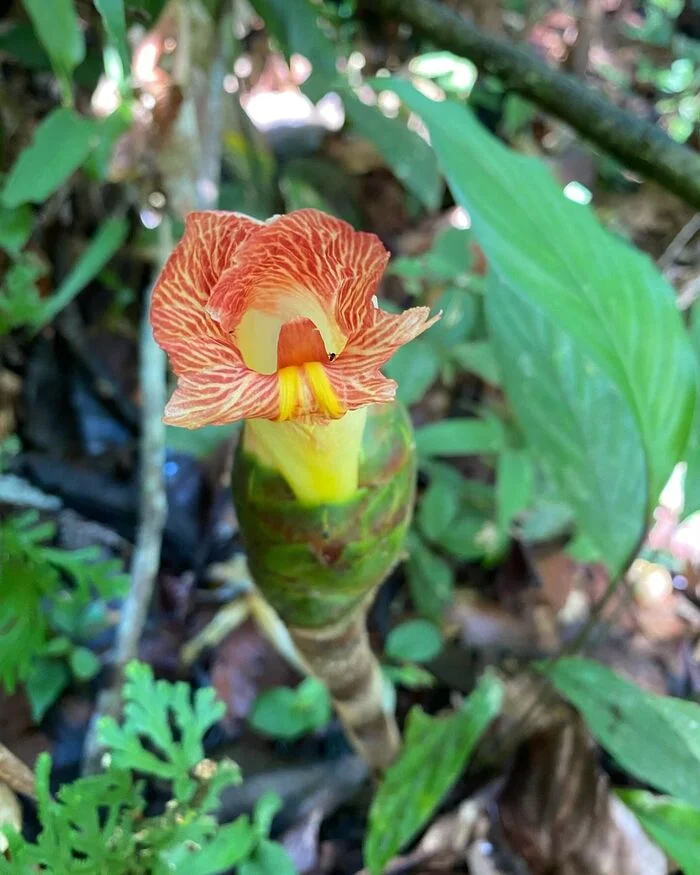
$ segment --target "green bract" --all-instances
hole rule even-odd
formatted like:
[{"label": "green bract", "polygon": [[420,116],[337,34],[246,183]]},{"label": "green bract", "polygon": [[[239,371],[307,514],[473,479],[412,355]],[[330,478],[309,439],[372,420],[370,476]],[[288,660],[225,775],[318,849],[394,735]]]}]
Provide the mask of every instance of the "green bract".
[{"label": "green bract", "polygon": [[306,507],[295,498],[283,477],[260,464],[255,457],[239,448],[233,471],[233,496],[253,578],[266,598],[290,626],[319,627],[338,622],[363,604],[385,578],[399,559],[413,504],[416,468],[414,439],[411,425],[405,409],[398,403],[370,407],[364,432],[358,492],[346,503]]}]

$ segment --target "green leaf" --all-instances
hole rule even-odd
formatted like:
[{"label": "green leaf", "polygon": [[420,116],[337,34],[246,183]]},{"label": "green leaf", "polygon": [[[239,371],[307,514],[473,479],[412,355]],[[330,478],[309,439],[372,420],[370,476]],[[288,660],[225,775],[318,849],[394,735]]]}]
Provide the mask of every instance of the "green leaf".
[{"label": "green leaf", "polygon": [[[696,407],[687,448],[684,457],[686,464],[686,470],[684,478],[684,503],[683,514],[684,518],[700,510],[700,396],[696,403]],[[695,355],[698,371],[700,375],[700,307],[697,302],[691,307],[689,330],[689,334]]]},{"label": "green leaf", "polygon": [[422,532],[428,540],[435,541],[448,528],[455,518],[459,509],[460,501],[459,481],[456,474],[454,478],[434,477],[421,499],[418,511],[418,523]]},{"label": "green leaf", "polygon": [[281,798],[274,792],[268,791],[256,800],[253,821],[256,832],[262,838],[268,837],[271,829],[273,820],[276,814],[282,809],[283,805]]},{"label": "green leaf", "polygon": [[501,377],[492,342],[486,341],[474,341],[455,346],[450,352],[452,359],[464,370],[475,374],[488,384],[497,387],[501,385]]},{"label": "green leaf", "polygon": [[435,309],[442,312],[442,317],[426,336],[426,340],[430,342],[440,354],[440,359],[445,359],[454,349],[457,345],[466,341],[473,329],[477,316],[477,307],[474,296],[465,289],[455,287],[447,289],[435,302]]},{"label": "green leaf", "polygon": [[167,867],[165,871],[178,872],[185,872],[189,875],[222,875],[246,859],[254,849],[257,837],[247,815],[241,815],[232,823],[219,826],[213,839],[202,847],[193,848],[190,843],[179,842],[172,847],[160,852],[160,858]]},{"label": "green leaf", "polygon": [[[190,801],[197,788],[197,784],[190,775],[191,771],[204,757],[203,736],[225,713],[225,706],[217,700],[213,688],[201,688],[196,691],[192,701],[190,686],[183,682],[172,684],[163,681],[155,681],[150,666],[133,661],[126,668],[124,723],[120,726],[111,718],[103,718],[98,727],[100,743],[111,749],[112,760],[116,768],[135,770],[173,782],[173,796],[184,803]],[[148,749],[143,743],[141,738],[148,739]],[[177,737],[173,730],[171,720],[176,725]]]},{"label": "green leaf", "polygon": [[[45,117],[35,131],[31,144],[21,152],[6,179],[0,198],[4,206],[12,208],[28,202],[41,203],[57,190],[84,162],[98,142],[97,123],[83,118],[65,107],[55,110]],[[35,0],[43,4],[44,0]]]},{"label": "green leaf", "polygon": [[369,828],[364,847],[365,861],[371,875],[380,875],[388,861],[420,831],[464,769],[474,748],[490,724],[500,711],[503,692],[501,684],[493,677],[485,676],[458,712],[446,718],[430,718],[419,708],[414,708],[409,717],[404,747],[398,760],[387,772],[374,798],[369,815]]},{"label": "green leaf", "polygon": [[101,670],[101,663],[98,657],[90,650],[84,647],[77,647],[72,650],[69,658],[71,670],[77,679],[84,681],[91,679]]},{"label": "green leaf", "polygon": [[131,63],[127,37],[126,20],[123,0],[95,0],[95,5],[102,18],[108,40],[118,55],[121,67],[119,81],[129,75]]},{"label": "green leaf", "polygon": [[436,681],[435,676],[426,669],[421,666],[411,663],[405,663],[401,665],[386,665],[382,666],[382,674],[393,684],[400,685],[412,689],[417,689],[428,688],[434,686]]},{"label": "green leaf", "polygon": [[441,365],[440,358],[433,345],[426,340],[420,338],[408,345],[399,347],[385,367],[385,374],[398,382],[397,398],[406,405],[411,405],[421,400],[426,392],[438,377]]},{"label": "green leaf", "polygon": [[36,284],[38,279],[45,273],[45,268],[33,253],[22,253],[17,260],[6,272],[0,287],[0,335],[8,333],[13,330],[33,324],[40,316],[44,305]]},{"label": "green leaf", "polygon": [[[468,109],[448,101],[434,103],[404,81],[392,80],[391,87],[423,119],[455,199],[468,211],[476,238],[484,251],[492,273],[486,311],[508,391],[529,441],[545,458],[560,444],[554,465],[564,497],[571,502],[583,530],[594,539],[614,571],[628,557],[638,541],[646,517],[684,449],[694,409],[696,382],[691,350],[670,287],[648,258],[602,229],[591,210],[568,200],[540,161],[513,153],[483,128]],[[613,501],[605,500],[604,523],[589,531],[600,485],[613,473]],[[578,401],[583,390],[589,399],[602,398],[605,414],[596,409],[598,423],[577,439],[592,410]],[[626,505],[626,532],[606,538],[604,526],[619,525],[622,494],[635,501]],[[606,471],[591,472],[591,488],[586,488],[592,460],[597,465],[603,446],[611,450]],[[644,486],[633,493],[618,482],[645,471]],[[516,339],[504,332],[523,314],[526,321]],[[547,382],[554,378],[554,406],[545,407]],[[578,445],[574,451],[563,445],[573,437]],[[378,80],[374,87],[387,88],[387,80]]]},{"label": "green leaf", "polygon": [[331,717],[331,706],[329,694],[325,686],[314,678],[307,678],[295,689],[284,687],[271,689],[260,694],[255,701],[250,718],[251,725],[258,731],[277,738],[292,740],[308,732],[312,732],[326,725]]},{"label": "green leaf", "polygon": [[685,875],[700,875],[700,809],[668,797],[660,797],[641,790],[616,791],[624,804],[631,809],[645,830],[682,869]]},{"label": "green leaf", "polygon": [[45,303],[40,317],[34,327],[38,329],[47,324],[79,294],[97,275],[124,243],[128,232],[128,222],[122,218],[110,218],[103,223],[68,275],[53,295]]},{"label": "green leaf", "polygon": [[477,418],[454,418],[440,421],[423,426],[416,430],[416,446],[419,454],[427,456],[463,456],[484,453],[492,453],[500,451],[504,444],[504,435],[502,425],[495,419],[482,420]]},{"label": "green leaf", "polygon": [[417,610],[423,615],[437,622],[441,620],[446,609],[451,605],[454,591],[454,571],[444,559],[432,551],[420,538],[416,537],[412,541],[406,570],[412,598]]},{"label": "green leaf", "polygon": [[[49,3],[44,0],[21,0],[31,20],[39,40],[46,50],[54,70],[62,86],[65,100],[69,101],[70,89],[70,81],[72,72],[85,57],[85,42],[75,8],[73,0],[53,0]],[[62,142],[58,139],[53,146]]]},{"label": "green leaf", "polygon": [[432,623],[423,619],[415,619],[403,623],[391,630],[387,638],[385,649],[386,655],[394,660],[420,663],[429,662],[436,657],[441,650],[443,645],[442,637],[439,629]]},{"label": "green leaf", "polygon": [[0,204],[0,248],[12,256],[17,257],[31,234],[33,215],[31,208],[25,204],[13,209],[7,208]]},{"label": "green leaf", "polygon": [[384,116],[376,106],[369,106],[358,99],[348,86],[339,90],[344,102],[347,117],[358,132],[373,143],[384,160],[396,176],[417,199],[429,210],[435,210],[439,206],[443,187],[438,171],[436,158],[428,144],[415,133],[409,130],[401,120]]},{"label": "green leaf", "polygon": [[473,561],[481,559],[491,552],[491,548],[496,546],[495,541],[492,545],[493,534],[497,534],[495,525],[480,515],[468,513],[458,519],[442,533],[438,541],[440,547],[460,561]]},{"label": "green leaf", "polygon": [[644,451],[636,424],[618,389],[577,343],[524,297],[518,295],[494,277],[488,298],[487,309],[494,346],[499,352],[501,368],[511,402],[530,444],[537,453],[543,466],[574,512],[580,529],[596,544],[614,575],[629,561],[642,535],[647,517],[646,464]]},{"label": "green leaf", "polygon": [[504,531],[508,529],[512,521],[519,513],[527,508],[533,496],[534,478],[534,472],[530,456],[526,451],[507,449],[499,456],[496,475],[496,491],[498,522]]},{"label": "green leaf", "polygon": [[600,664],[580,658],[566,658],[549,665],[542,664],[539,669],[548,676],[559,692],[572,702],[583,716],[591,732],[625,770],[638,779],[680,798],[691,805],[700,806],[700,704],[647,693]]},{"label": "green leaf", "polygon": [[296,869],[286,850],[277,843],[266,840],[261,842],[253,852],[249,860],[242,863],[238,868],[238,875],[297,875]]},{"label": "green leaf", "polygon": [[[432,246],[425,256],[425,264],[428,272],[435,280],[453,280],[470,272],[473,260],[472,252],[470,247],[472,236],[469,230],[447,227],[436,236]],[[443,319],[439,325],[446,319],[444,314]]]},{"label": "green leaf", "polygon": [[31,708],[32,717],[38,723],[42,720],[47,710],[57,699],[70,682],[70,674],[64,661],[55,659],[46,659],[42,658],[34,661],[32,668],[26,680],[25,685]]}]

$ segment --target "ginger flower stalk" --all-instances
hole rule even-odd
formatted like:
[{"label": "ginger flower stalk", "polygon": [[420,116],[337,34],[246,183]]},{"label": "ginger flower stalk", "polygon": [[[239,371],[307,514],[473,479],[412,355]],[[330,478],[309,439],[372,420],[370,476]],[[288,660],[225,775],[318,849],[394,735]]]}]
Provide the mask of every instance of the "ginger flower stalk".
[{"label": "ginger flower stalk", "polygon": [[394,401],[396,384],[379,371],[397,349],[433,324],[427,307],[417,307],[395,315],[379,308],[375,294],[389,256],[378,238],[316,210],[304,209],[262,223],[235,213],[198,212],[188,215],[184,236],[165,264],[153,293],[151,317],[155,338],[168,355],[178,384],[165,410],[165,422],[189,428],[245,420],[233,472],[233,495],[251,570],[258,587],[287,624],[309,670],[327,683],[351,741],[376,771],[386,767],[399,749],[394,717],[383,712],[381,673],[367,641],[364,616],[376,590],[399,558],[412,509],[415,480],[415,454],[411,426],[404,409]]}]

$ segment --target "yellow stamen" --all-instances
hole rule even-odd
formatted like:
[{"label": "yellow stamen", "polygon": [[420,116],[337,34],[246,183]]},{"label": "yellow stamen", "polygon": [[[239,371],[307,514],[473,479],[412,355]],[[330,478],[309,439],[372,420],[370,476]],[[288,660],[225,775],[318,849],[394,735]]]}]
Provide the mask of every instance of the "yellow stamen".
[{"label": "yellow stamen", "polygon": [[300,369],[296,366],[289,366],[278,370],[279,404],[279,421],[284,421],[293,418],[296,411],[302,390],[300,376]]},{"label": "yellow stamen", "polygon": [[318,362],[308,362],[303,365],[306,376],[307,382],[323,414],[333,419],[339,418],[346,412],[335,392],[322,365]]}]

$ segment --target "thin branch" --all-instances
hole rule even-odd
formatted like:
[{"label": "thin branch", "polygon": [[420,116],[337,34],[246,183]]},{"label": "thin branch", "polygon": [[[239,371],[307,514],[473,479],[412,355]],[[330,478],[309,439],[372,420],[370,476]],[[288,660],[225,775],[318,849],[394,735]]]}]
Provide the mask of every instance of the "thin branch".
[{"label": "thin branch", "polygon": [[696,213],[681,229],[658,260],[658,265],[660,269],[665,270],[673,264],[686,247],[700,230],[700,213]]},{"label": "thin branch", "polygon": [[[131,586],[123,605],[116,637],[115,657],[111,683],[100,693],[85,744],[83,769],[85,773],[95,773],[99,768],[100,748],[97,735],[98,721],[105,716],[118,717],[121,709],[121,695],[125,666],[138,656],[138,647],[151,601],[160,561],[163,532],[166,520],[167,506],[163,470],[165,458],[165,433],[162,419],[166,390],[166,366],[165,355],[154,340],[149,320],[150,292],[143,309],[140,344],[140,382],[142,395],[140,456],[141,474],[140,520],[131,569]],[[165,216],[159,228],[159,259],[158,270],[172,248],[169,219]]]},{"label": "thin branch", "polygon": [[527,49],[484,33],[457,13],[434,0],[375,0],[372,10],[411,24],[415,31],[438,46],[470,59],[483,71],[501,80],[507,90],[521,95],[570,125],[581,135],[616,158],[624,165],[661,185],[695,208],[700,209],[700,154],[674,141],[659,127],[616,106],[602,94],[572,76],[554,69]]}]

